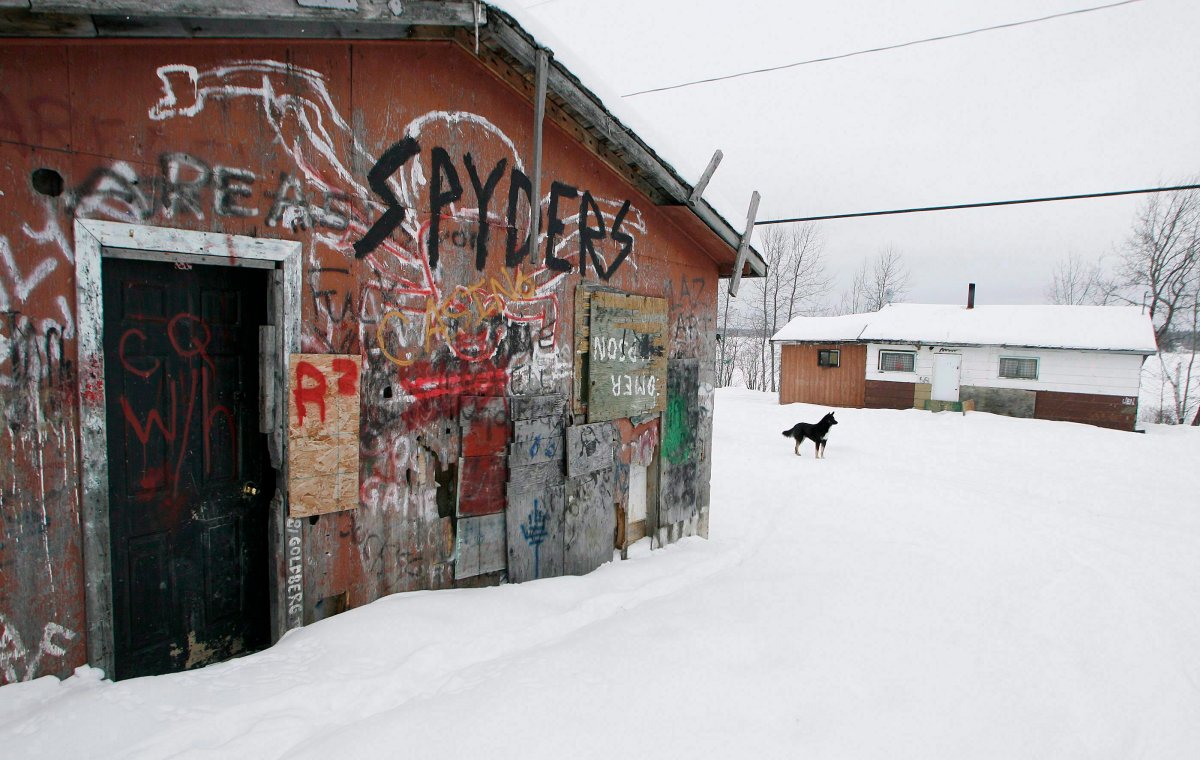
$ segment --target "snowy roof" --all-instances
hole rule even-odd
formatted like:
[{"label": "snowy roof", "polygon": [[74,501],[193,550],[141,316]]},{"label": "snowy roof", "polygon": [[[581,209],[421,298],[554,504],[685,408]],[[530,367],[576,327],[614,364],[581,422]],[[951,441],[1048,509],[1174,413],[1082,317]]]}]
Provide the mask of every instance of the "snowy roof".
[{"label": "snowy roof", "polygon": [[1050,305],[1006,305],[978,306],[970,310],[961,305],[890,304],[877,312],[831,317],[801,317],[793,320],[773,337],[774,342],[818,342],[847,341],[960,345],[994,345],[1117,351],[1153,354],[1157,350],[1152,322],[1139,307]]}]

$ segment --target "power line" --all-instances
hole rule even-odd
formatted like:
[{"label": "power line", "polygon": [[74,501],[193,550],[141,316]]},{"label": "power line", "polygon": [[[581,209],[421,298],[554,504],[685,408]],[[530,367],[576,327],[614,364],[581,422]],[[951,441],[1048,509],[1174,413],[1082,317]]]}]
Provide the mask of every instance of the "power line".
[{"label": "power line", "polygon": [[765,220],[756,222],[756,226],[776,224],[808,222],[864,217],[966,209],[1084,199],[1140,194],[1192,190],[1200,190],[1200,184],[1190,184],[1177,186],[1124,190],[1060,196],[960,204],[877,211]]},{"label": "power line", "polygon": [[736,73],[632,92],[624,94],[620,97],[630,97],[692,86],[792,68],[811,64],[827,62],[862,55],[888,51],[922,44],[947,40],[987,32],[1011,28],[1076,15],[1113,8],[1138,2],[1143,0],[1122,0],[1109,4],[1064,12],[1041,17],[980,28],[944,35],[915,40],[902,43],[818,58],[787,64]]}]

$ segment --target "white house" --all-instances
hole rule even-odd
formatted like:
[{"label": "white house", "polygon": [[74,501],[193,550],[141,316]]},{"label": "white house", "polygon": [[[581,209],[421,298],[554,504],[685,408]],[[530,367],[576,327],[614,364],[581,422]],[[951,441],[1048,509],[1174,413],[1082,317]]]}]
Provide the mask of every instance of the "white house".
[{"label": "white house", "polygon": [[803,317],[793,320],[771,339],[782,346],[780,403],[797,402],[875,408],[967,408],[1015,416],[1074,421],[1127,430],[1134,429],[1142,363],[1157,350],[1151,319],[1137,307],[1013,305],[999,306],[891,304],[877,312],[833,317]]}]

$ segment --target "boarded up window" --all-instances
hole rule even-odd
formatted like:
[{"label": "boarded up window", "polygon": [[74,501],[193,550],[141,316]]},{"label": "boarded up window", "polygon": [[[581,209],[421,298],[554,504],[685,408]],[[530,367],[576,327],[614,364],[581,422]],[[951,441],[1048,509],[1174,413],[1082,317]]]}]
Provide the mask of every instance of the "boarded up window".
[{"label": "boarded up window", "polygon": [[588,388],[587,411],[589,423],[664,411],[666,402],[666,378],[667,366],[665,344],[667,321],[667,303],[665,299],[610,293],[594,293],[590,300],[590,326],[588,360]]},{"label": "boarded up window", "polygon": [[357,508],[359,487],[359,377],[361,360],[359,356],[292,354],[289,360],[290,386],[288,433],[289,437],[288,472],[289,513],[291,517],[303,517]]}]

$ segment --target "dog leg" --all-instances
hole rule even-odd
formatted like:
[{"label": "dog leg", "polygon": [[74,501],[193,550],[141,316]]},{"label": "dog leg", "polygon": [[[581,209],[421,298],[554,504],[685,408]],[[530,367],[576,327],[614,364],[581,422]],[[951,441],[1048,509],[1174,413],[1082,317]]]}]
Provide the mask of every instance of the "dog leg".
[{"label": "dog leg", "polygon": [[794,446],[794,452],[796,456],[801,456],[800,445],[800,441],[795,441]]}]

